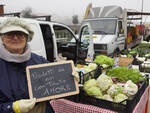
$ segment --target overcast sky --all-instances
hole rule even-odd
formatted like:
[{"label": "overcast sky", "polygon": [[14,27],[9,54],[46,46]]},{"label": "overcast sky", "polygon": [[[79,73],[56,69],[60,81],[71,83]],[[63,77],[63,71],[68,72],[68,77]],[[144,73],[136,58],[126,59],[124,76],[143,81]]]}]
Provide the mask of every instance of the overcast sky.
[{"label": "overcast sky", "polygon": [[[33,11],[33,13],[40,14],[52,15],[52,17],[63,18],[71,18],[74,14],[78,14],[81,19],[83,18],[86,8],[89,3],[92,3],[93,8],[94,7],[98,7],[110,5],[118,5],[122,7],[123,8],[135,9],[139,11],[141,11],[142,7],[142,0],[1,0],[5,7],[4,6],[5,13],[9,13],[16,12],[20,11],[26,8],[26,7],[30,7]],[[150,12],[150,0],[143,0],[143,11],[148,12]]]}]

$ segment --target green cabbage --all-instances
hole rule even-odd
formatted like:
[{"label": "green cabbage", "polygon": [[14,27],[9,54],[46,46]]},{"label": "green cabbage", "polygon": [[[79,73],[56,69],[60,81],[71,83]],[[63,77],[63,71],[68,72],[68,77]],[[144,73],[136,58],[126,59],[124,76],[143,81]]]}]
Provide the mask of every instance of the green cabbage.
[{"label": "green cabbage", "polygon": [[113,66],[114,64],[114,59],[106,56],[104,55],[100,55],[96,56],[96,57],[94,61],[96,63],[103,65],[104,64],[109,66]]},{"label": "green cabbage", "polygon": [[[117,102],[118,103],[123,101],[129,98],[124,94],[119,94],[114,97],[114,102]],[[126,102],[123,102],[123,104],[126,104]]]},{"label": "green cabbage", "polygon": [[89,88],[97,86],[95,87],[99,86],[97,85],[97,81],[95,79],[91,79],[87,81],[86,81],[83,86],[83,88],[86,92]]},{"label": "green cabbage", "polygon": [[150,58],[150,52],[145,55],[146,58]]},{"label": "green cabbage", "polygon": [[87,66],[88,67],[84,67],[84,72],[85,74],[92,71],[92,69],[91,69]]},{"label": "green cabbage", "polygon": [[97,64],[93,63],[89,63],[88,66],[84,66],[84,73],[87,73],[96,69],[97,68]]},{"label": "green cabbage", "polygon": [[92,70],[95,70],[97,68],[97,64],[95,63],[89,63],[88,67]]},{"label": "green cabbage", "polygon": [[113,99],[110,95],[106,94],[102,97],[102,99],[110,101],[113,101]]},{"label": "green cabbage", "polygon": [[94,87],[90,87],[90,88],[86,90],[86,93],[90,96],[95,96],[102,97],[102,92],[101,92],[99,87],[98,87],[92,86]]}]

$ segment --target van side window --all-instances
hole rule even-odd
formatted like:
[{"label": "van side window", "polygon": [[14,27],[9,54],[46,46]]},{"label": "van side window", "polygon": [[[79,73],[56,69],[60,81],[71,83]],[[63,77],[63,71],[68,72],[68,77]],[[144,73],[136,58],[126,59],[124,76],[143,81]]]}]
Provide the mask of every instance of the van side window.
[{"label": "van side window", "polygon": [[77,57],[77,44],[75,36],[73,34],[68,28],[61,25],[54,25],[53,27],[57,43],[58,52],[58,56],[60,59],[64,59],[76,61]]},{"label": "van side window", "polygon": [[53,39],[51,30],[49,25],[44,24],[40,24],[40,25],[42,32],[42,33],[44,40],[45,47],[47,56],[47,60],[49,60],[51,62],[55,61],[54,60],[54,47],[53,49],[54,45],[53,47],[54,43],[53,45]]},{"label": "van side window", "polygon": [[58,44],[60,42],[66,44],[71,41],[76,41],[73,39],[75,39],[70,31],[66,28],[62,26],[56,25],[53,26],[56,38]]},{"label": "van side window", "polygon": [[119,34],[123,34],[124,33],[120,30],[124,29],[122,27],[122,21],[119,21],[118,24],[118,28]]},{"label": "van side window", "polygon": [[81,38],[80,39],[82,47],[83,47],[87,48],[89,45],[90,35],[88,26],[84,26],[81,30],[81,35],[80,36]]}]

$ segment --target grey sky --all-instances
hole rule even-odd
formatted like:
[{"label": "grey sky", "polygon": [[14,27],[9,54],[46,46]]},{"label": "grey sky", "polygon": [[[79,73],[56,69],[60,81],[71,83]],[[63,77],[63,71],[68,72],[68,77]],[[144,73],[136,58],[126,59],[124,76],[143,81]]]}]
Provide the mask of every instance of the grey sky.
[{"label": "grey sky", "polygon": [[[5,5],[5,9],[4,9],[6,13],[14,12],[19,11],[28,7],[32,8],[33,12],[39,14],[50,14],[53,16],[51,17],[64,18],[69,18],[73,16],[71,15],[78,14],[81,19],[83,18],[87,6],[91,1],[94,8],[95,7],[99,7],[109,5],[118,5],[122,7],[123,8],[135,9],[139,11],[141,11],[142,5],[142,0],[6,0],[2,0]],[[143,10],[146,12],[150,12],[150,0],[143,0],[144,1],[143,7],[144,5]]]}]

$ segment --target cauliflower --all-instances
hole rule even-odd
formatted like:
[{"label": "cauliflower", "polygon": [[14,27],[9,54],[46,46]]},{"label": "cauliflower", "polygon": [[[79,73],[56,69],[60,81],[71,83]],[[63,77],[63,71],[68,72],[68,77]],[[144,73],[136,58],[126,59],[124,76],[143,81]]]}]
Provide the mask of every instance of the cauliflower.
[{"label": "cauliflower", "polygon": [[102,97],[102,94],[99,87],[93,86],[94,87],[90,87],[90,88],[86,90],[86,93],[90,96],[95,96]]},{"label": "cauliflower", "polygon": [[98,86],[96,80],[95,79],[91,79],[87,81],[86,81],[83,86],[83,88],[86,92],[89,88],[96,86]]},{"label": "cauliflower", "polygon": [[102,97],[102,99],[110,101],[113,101],[113,99],[110,95],[106,94]]},{"label": "cauliflower", "polygon": [[[114,102],[117,102],[118,103],[123,101],[129,98],[124,94],[119,94],[114,97]],[[126,104],[126,102],[123,102],[123,104]]]},{"label": "cauliflower", "polygon": [[97,79],[97,83],[99,87],[101,90],[102,91],[106,91],[109,87],[113,85],[113,81],[112,81],[111,77],[108,76],[104,74],[101,74]]},{"label": "cauliflower", "polygon": [[113,97],[120,93],[123,93],[123,87],[119,84],[114,84],[108,89],[107,93],[111,96]]},{"label": "cauliflower", "polygon": [[123,92],[129,96],[132,96],[136,94],[138,90],[138,88],[136,84],[135,84],[130,80],[128,80],[124,86],[124,91]]}]

